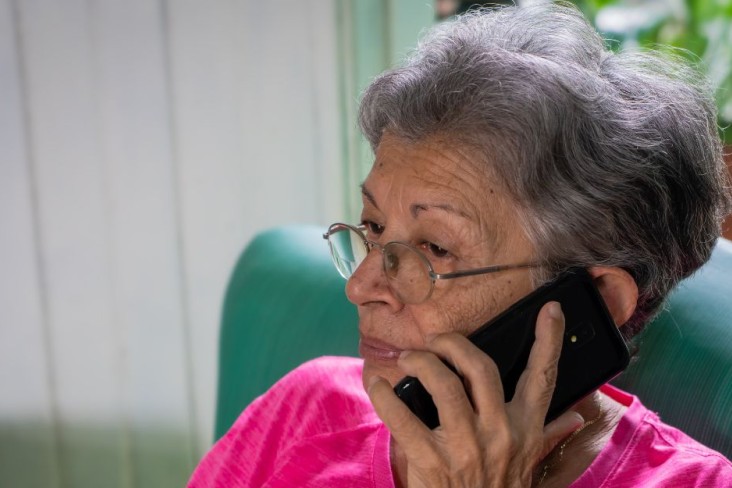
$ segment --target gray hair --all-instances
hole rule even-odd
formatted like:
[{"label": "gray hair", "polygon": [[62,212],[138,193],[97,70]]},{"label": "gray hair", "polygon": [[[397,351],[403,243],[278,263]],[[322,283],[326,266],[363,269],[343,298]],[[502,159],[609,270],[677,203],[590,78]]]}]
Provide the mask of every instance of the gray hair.
[{"label": "gray hair", "polygon": [[375,151],[384,132],[415,141],[439,134],[473,149],[484,165],[504,183],[521,214],[525,231],[535,246],[546,271],[539,279],[545,279],[570,266],[618,266],[630,272],[639,287],[638,308],[623,330],[628,338],[638,332],[655,314],[672,288],[709,259],[730,203],[714,102],[705,78],[669,53],[613,53],[578,10],[568,5],[497,8],[472,12],[431,29],[404,65],[378,76],[364,92],[359,111],[359,125]]}]

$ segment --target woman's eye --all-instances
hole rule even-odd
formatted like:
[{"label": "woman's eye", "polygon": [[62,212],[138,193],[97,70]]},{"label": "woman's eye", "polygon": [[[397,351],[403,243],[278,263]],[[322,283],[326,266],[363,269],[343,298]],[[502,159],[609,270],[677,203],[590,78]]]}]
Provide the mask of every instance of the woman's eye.
[{"label": "woman's eye", "polygon": [[368,233],[376,236],[381,235],[384,231],[384,226],[371,221],[364,220],[362,223],[366,228]]},{"label": "woman's eye", "polygon": [[432,243],[428,242],[424,244],[426,248],[432,256],[439,258],[443,258],[448,256],[450,252]]}]

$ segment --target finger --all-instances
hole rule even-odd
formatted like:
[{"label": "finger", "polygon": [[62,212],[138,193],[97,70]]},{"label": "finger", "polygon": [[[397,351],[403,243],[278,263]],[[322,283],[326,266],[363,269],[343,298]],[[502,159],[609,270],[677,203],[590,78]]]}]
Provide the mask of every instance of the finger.
[{"label": "finger", "polygon": [[374,376],[369,379],[368,395],[378,416],[385,424],[396,441],[406,449],[421,449],[428,444],[430,431],[409,409],[396,395],[388,381],[378,376]]},{"label": "finger", "polygon": [[564,318],[559,302],[549,302],[542,307],[537,318],[535,337],[527,365],[518,382],[515,395],[511,403],[523,409],[524,418],[538,425],[543,425],[556,383],[558,364],[562,346],[564,327]]},{"label": "finger", "polygon": [[540,459],[544,458],[561,442],[584,425],[584,419],[579,413],[572,411],[568,411],[545,426],[544,431],[544,439]]},{"label": "finger", "polygon": [[475,413],[484,418],[496,419],[505,415],[505,398],[499,370],[493,360],[464,336],[456,333],[440,334],[427,343],[428,349],[443,357],[454,366],[462,377],[464,385],[472,402]]},{"label": "finger", "polygon": [[409,351],[401,355],[398,363],[399,367],[409,375],[417,377],[425,388],[431,395],[437,409],[441,427],[448,432],[460,435],[474,430],[474,423],[475,413],[469,399],[462,380],[458,375],[447,367],[440,358],[431,352],[425,351]]}]

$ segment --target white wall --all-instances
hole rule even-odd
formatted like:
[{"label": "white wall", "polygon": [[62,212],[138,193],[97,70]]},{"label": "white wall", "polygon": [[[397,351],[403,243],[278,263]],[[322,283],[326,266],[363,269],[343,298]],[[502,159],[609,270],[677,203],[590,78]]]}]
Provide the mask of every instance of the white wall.
[{"label": "white wall", "polygon": [[358,215],[359,188],[372,157],[355,129],[356,96],[374,75],[399,59],[433,17],[429,0],[0,0],[0,487],[181,487],[212,440],[216,381],[218,321],[226,283],[239,252],[256,232],[289,222],[325,224]]},{"label": "white wall", "polygon": [[325,224],[344,216],[335,0],[244,1],[104,0],[0,0],[0,486],[165,486],[180,486],[212,439],[218,321],[226,281],[240,249],[256,231],[278,224],[300,222]]}]

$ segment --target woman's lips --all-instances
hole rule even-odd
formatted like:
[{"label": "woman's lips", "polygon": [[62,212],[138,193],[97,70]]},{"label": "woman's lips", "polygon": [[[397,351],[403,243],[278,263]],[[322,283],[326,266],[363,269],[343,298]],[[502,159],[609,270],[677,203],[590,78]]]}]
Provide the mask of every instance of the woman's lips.
[{"label": "woman's lips", "polygon": [[403,350],[377,339],[361,336],[359,343],[359,353],[364,359],[380,361],[396,361]]}]

